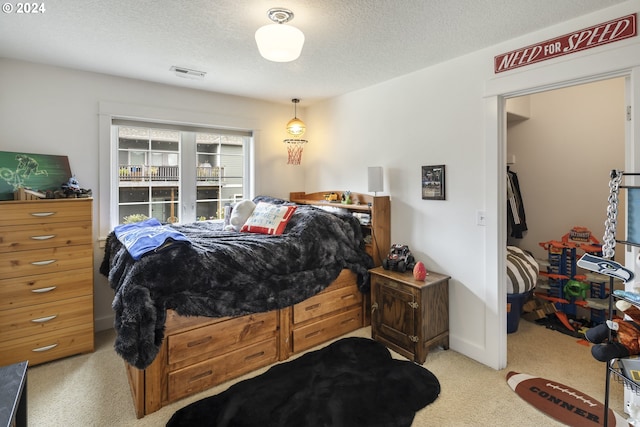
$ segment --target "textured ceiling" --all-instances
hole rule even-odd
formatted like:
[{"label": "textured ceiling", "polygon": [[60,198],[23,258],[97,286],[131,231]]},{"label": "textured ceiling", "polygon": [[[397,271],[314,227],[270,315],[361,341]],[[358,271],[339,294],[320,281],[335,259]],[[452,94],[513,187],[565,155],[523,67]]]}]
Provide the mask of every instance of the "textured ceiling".
[{"label": "textured ceiling", "polygon": [[[579,16],[623,2],[619,0],[283,0],[58,0],[43,2],[47,11],[41,14],[21,15],[14,12],[0,14],[0,56],[230,94],[288,103],[292,97],[302,98],[302,105],[365,87]],[[290,23],[305,32],[306,40],[300,59],[289,63],[275,63],[265,60],[259,55],[254,38],[255,29],[270,22],[265,13],[272,7],[286,7],[296,14]],[[208,74],[202,81],[179,78],[169,70],[174,65],[204,71]]]}]

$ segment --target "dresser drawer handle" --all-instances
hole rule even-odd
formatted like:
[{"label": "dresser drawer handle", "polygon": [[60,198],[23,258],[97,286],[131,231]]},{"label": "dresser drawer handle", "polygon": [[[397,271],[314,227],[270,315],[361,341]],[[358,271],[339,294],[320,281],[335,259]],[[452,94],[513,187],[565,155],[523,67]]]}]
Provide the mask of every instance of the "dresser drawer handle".
[{"label": "dresser drawer handle", "polygon": [[305,307],[305,311],[308,311],[317,309],[320,305],[320,303],[316,303],[318,304],[315,304]]},{"label": "dresser drawer handle", "polygon": [[33,262],[30,264],[37,266],[42,266],[51,264],[56,262],[58,260],[54,259],[51,259],[53,260],[49,260],[37,261]]},{"label": "dresser drawer handle", "polygon": [[31,236],[31,239],[36,240],[46,240],[51,239],[57,236],[55,235],[42,235],[40,236]]},{"label": "dresser drawer handle", "polygon": [[44,217],[51,216],[56,214],[56,212],[32,212],[31,215],[37,217]]},{"label": "dresser drawer handle", "polygon": [[34,293],[44,293],[52,291],[56,289],[58,287],[56,286],[53,286],[49,287],[36,289],[32,289],[31,292]]},{"label": "dresser drawer handle", "polygon": [[35,323],[44,323],[54,319],[58,316],[56,315],[51,315],[53,316],[49,316],[36,319],[32,319],[31,321]]},{"label": "dresser drawer handle", "polygon": [[195,347],[206,343],[212,340],[212,337],[210,336],[206,336],[208,337],[204,337],[198,340],[192,341],[187,343],[187,348]]},{"label": "dresser drawer handle", "polygon": [[44,352],[52,349],[58,346],[57,342],[56,344],[53,344],[46,346],[38,348],[32,349],[33,352]]},{"label": "dresser drawer handle", "polygon": [[340,298],[343,300],[351,299],[355,298],[355,295],[354,294],[347,294],[349,295],[345,295]]}]

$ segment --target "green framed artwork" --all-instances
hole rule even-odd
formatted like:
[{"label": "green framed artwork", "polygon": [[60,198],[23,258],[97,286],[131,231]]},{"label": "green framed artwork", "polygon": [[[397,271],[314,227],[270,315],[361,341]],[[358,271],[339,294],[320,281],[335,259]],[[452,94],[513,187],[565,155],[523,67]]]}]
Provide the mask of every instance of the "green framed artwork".
[{"label": "green framed artwork", "polygon": [[59,190],[62,184],[66,183],[72,175],[70,169],[68,156],[51,155],[0,151],[0,200],[14,200],[14,191],[21,187],[43,192],[51,190]]}]

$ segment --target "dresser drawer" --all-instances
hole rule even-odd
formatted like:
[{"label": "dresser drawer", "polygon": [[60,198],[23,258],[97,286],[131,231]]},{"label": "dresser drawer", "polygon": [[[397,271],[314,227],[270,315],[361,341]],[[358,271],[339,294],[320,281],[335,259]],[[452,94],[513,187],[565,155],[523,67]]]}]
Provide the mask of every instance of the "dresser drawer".
[{"label": "dresser drawer", "polygon": [[301,323],[310,319],[317,318],[329,313],[358,304],[361,309],[363,295],[354,285],[347,287],[339,287],[335,290],[320,293],[315,296],[293,306],[293,320],[294,324]]},{"label": "dresser drawer", "polygon": [[167,336],[168,348],[168,364],[175,364],[196,357],[202,359],[219,355],[276,336],[278,332],[278,310],[267,312],[242,316],[173,335]]},{"label": "dresser drawer", "polygon": [[300,327],[293,330],[293,352],[297,353],[359,328],[363,326],[362,313],[362,307],[358,306],[348,311],[305,326]]},{"label": "dresser drawer", "polygon": [[36,224],[47,224],[64,222],[69,223],[88,221],[92,221],[92,199],[53,199],[51,200],[19,201],[10,201],[0,203],[0,226],[10,226]]},{"label": "dresser drawer", "polygon": [[0,227],[0,253],[5,252],[21,251],[65,246],[82,245],[91,245],[92,241],[92,228],[90,221],[84,221],[70,224],[22,225],[23,226]]},{"label": "dresser drawer", "polygon": [[93,266],[93,248],[90,246],[72,246],[70,247],[65,247],[44,249],[22,252],[0,253],[0,277],[5,278],[11,278],[16,277],[77,269]]},{"label": "dresser drawer", "polygon": [[0,341],[0,365],[6,365],[25,360],[29,360],[29,366],[31,366],[64,357],[76,354],[94,351],[93,322],[64,329],[47,334],[32,335],[9,341]]},{"label": "dresser drawer", "polygon": [[74,270],[62,273],[51,273],[0,280],[0,311],[15,308],[31,305],[40,304],[86,295],[91,295],[93,291],[93,270],[89,268]]},{"label": "dresser drawer", "polygon": [[266,366],[277,361],[277,341],[275,337],[265,341],[259,342],[238,350],[187,367],[168,374],[168,400],[173,401],[193,394],[211,387],[215,385],[262,367]]},{"label": "dresser drawer", "polygon": [[93,320],[93,297],[89,295],[71,299],[0,311],[0,341],[11,340],[22,337],[51,332],[61,329],[84,324],[91,324]]}]

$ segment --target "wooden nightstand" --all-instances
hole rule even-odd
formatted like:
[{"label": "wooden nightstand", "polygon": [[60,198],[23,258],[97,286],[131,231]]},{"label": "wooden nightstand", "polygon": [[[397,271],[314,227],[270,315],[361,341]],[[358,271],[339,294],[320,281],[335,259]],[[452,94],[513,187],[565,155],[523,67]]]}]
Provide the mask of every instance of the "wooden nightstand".
[{"label": "wooden nightstand", "polygon": [[400,354],[420,364],[425,362],[429,348],[435,345],[440,345],[445,349],[449,348],[448,281],[450,277],[438,273],[430,272],[425,281],[415,280],[411,272],[402,273],[377,267],[371,270],[372,326],[372,338]]}]

